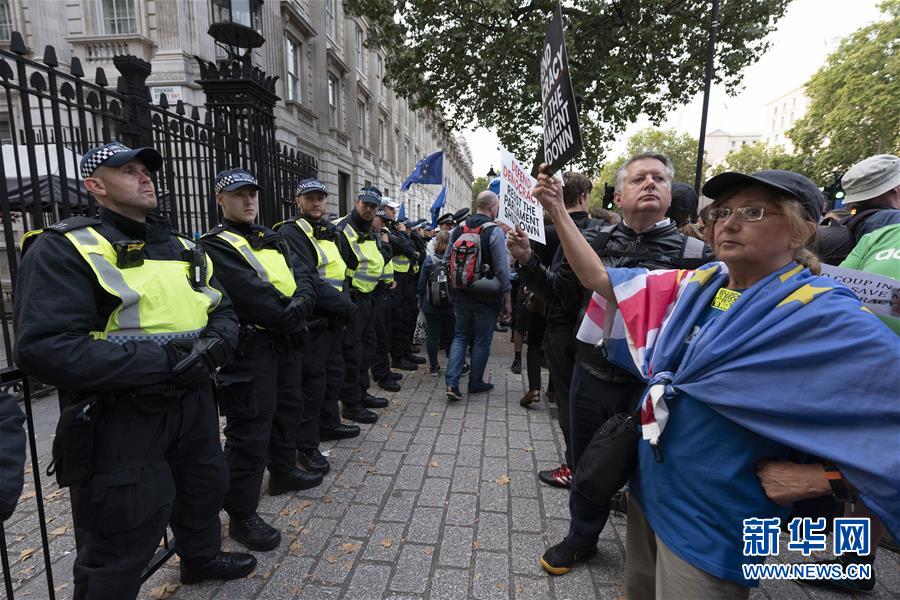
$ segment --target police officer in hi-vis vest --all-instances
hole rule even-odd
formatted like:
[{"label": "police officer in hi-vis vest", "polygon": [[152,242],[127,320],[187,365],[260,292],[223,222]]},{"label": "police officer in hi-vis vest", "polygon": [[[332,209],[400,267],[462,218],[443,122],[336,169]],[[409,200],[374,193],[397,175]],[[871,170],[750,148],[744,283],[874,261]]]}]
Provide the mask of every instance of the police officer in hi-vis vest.
[{"label": "police officer in hi-vis vest", "polygon": [[226,418],[225,451],[230,471],[230,486],[223,505],[230,518],[229,531],[231,537],[251,549],[264,551],[274,549],[280,543],[280,533],[264,521],[257,512],[264,471],[267,465],[270,473],[268,490],[270,495],[311,488],[321,484],[322,476],[296,468],[295,433],[302,414],[300,336],[315,305],[316,274],[308,265],[292,260],[286,243],[278,233],[255,223],[259,204],[257,180],[244,169],[230,169],[217,174],[214,186],[216,201],[222,210],[223,221],[203,236],[200,241],[215,265],[217,276],[232,300],[240,323],[240,338],[235,354],[216,376],[219,410]]},{"label": "police officer in hi-vis vest", "polygon": [[342,351],[345,365],[345,379],[341,394],[344,418],[361,423],[376,423],[378,415],[367,409],[387,407],[387,400],[368,395],[368,371],[372,364],[376,347],[375,324],[373,317],[374,303],[374,293],[380,282],[385,266],[385,260],[380,248],[381,242],[372,230],[372,221],[381,203],[382,193],[376,187],[366,186],[359,193],[353,210],[336,224],[345,237],[349,251],[344,255],[352,298],[358,308],[344,334]]},{"label": "police officer in hi-vis vest", "polygon": [[382,207],[378,209],[372,223],[372,228],[381,243],[380,247],[385,263],[380,282],[373,295],[373,318],[375,322],[375,331],[376,347],[370,371],[373,379],[384,390],[395,392],[399,391],[401,387],[399,382],[402,378],[401,374],[390,371],[391,313],[391,304],[393,296],[393,292],[396,287],[392,258],[393,258],[387,231],[388,218],[385,212],[383,198]]},{"label": "police officer in hi-vis vest", "polygon": [[341,350],[341,331],[351,320],[356,309],[346,286],[346,264],[341,256],[339,244],[346,242],[335,225],[323,218],[326,205],[327,187],[317,179],[305,179],[298,184],[296,198],[300,214],[296,218],[276,225],[276,229],[288,244],[294,261],[318,272],[316,308],[308,323],[308,333],[301,346],[302,382],[304,401],[303,414],[297,432],[296,446],[300,463],[308,472],[325,474],[331,469],[328,461],[318,449],[321,439],[335,439],[355,437],[360,433],[359,427],[341,424],[337,406],[338,398],[344,378],[344,368]]},{"label": "police officer in hi-vis vest", "polygon": [[70,486],[75,526],[85,532],[74,566],[74,598],[136,598],[142,573],[159,545],[168,523],[174,532],[183,583],[244,577],[254,570],[257,561],[250,554],[222,553],[219,514],[228,483],[228,470],[219,439],[219,424],[214,402],[211,376],[227,359],[238,340],[238,324],[232,305],[213,275],[213,266],[198,245],[173,233],[168,220],[158,215],[152,172],[162,168],[162,157],[153,148],[130,149],[117,142],[89,150],[79,163],[84,185],[101,207],[99,218],[74,217],[25,236],[15,296],[16,363],[29,375],[59,388],[61,413],[53,448],[54,465],[60,486]]}]

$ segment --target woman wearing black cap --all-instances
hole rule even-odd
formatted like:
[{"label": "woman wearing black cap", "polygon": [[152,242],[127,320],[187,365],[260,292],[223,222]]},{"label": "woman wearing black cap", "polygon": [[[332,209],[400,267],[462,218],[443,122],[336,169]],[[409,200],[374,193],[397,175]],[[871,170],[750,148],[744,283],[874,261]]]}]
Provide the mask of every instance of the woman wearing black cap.
[{"label": "woman wearing black cap", "polygon": [[[844,286],[817,275],[818,262],[806,247],[815,230],[821,204],[820,190],[808,179],[793,172],[724,173],[707,182],[702,193],[714,200],[705,234],[719,261],[692,271],[605,268],[565,213],[560,183],[542,170],[534,193],[556,225],[565,254],[584,286],[595,291],[593,317],[608,325],[608,312],[618,311],[604,343],[608,357],[645,378],[649,385],[640,405],[641,440],[629,495],[626,577],[627,597],[746,598],[760,576],[752,571],[771,554],[773,562],[790,562],[778,556],[778,526],[789,519],[792,501],[833,493],[839,500],[855,493],[896,534],[900,528],[900,473],[897,349],[895,336]],[[805,455],[821,456],[828,464],[801,464]],[[794,537],[821,540],[821,550],[832,550],[811,530]],[[852,379],[839,366],[853,364]]]}]

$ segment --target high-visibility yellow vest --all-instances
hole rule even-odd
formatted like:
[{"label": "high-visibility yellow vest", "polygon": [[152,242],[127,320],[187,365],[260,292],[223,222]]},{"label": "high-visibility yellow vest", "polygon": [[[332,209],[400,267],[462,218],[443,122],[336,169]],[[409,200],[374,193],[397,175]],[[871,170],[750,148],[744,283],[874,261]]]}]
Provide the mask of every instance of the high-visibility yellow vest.
[{"label": "high-visibility yellow vest", "polygon": [[284,255],[278,250],[273,248],[253,249],[245,237],[227,230],[221,230],[216,235],[233,246],[250,265],[263,281],[272,285],[285,296],[291,297],[297,289],[296,281],[293,272]]},{"label": "high-visibility yellow vest", "polygon": [[312,225],[304,218],[300,217],[293,221],[289,221],[295,224],[306,234],[315,250],[317,259],[317,270],[320,278],[334,286],[338,291],[343,291],[347,272],[346,264],[341,256],[337,243],[333,240],[322,240],[316,239]]},{"label": "high-visibility yellow vest", "polygon": [[364,293],[369,293],[373,291],[378,283],[385,267],[385,260],[378,247],[377,242],[373,239],[366,239],[363,243],[359,241],[360,235],[353,226],[348,218],[342,226],[342,230],[349,243],[351,249],[358,262],[356,270],[347,269],[347,276],[351,278],[352,287]]},{"label": "high-visibility yellow vest", "polygon": [[407,273],[410,269],[410,259],[406,256],[402,254],[398,254],[393,256],[391,260],[393,267],[394,272],[401,273]]},{"label": "high-visibility yellow vest", "polygon": [[[163,260],[145,259],[141,265],[122,269],[117,267],[117,254],[112,244],[92,227],[74,229],[64,234],[91,268],[103,289],[120,300],[120,304],[110,315],[103,331],[89,332],[93,338],[123,344],[130,341],[152,341],[161,345],[175,338],[195,338],[207,325],[208,315],[220,302],[222,293],[209,285],[213,274],[213,265],[209,258],[205,257],[207,269],[205,285],[196,289],[190,283],[190,262],[182,260]],[[195,245],[191,241],[177,237],[186,250],[193,249]]]},{"label": "high-visibility yellow vest", "polygon": [[395,269],[393,261],[386,261],[380,280],[388,286],[395,282]]}]

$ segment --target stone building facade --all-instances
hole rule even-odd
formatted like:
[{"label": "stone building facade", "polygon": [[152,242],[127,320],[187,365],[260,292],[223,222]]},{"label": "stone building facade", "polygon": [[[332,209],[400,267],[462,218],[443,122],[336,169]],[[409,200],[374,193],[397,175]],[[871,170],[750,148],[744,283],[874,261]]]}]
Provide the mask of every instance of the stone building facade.
[{"label": "stone building facade", "polygon": [[[439,113],[413,109],[383,83],[385,50],[366,48],[368,22],[345,14],[342,0],[264,0],[254,26],[267,40],[263,46],[253,51],[253,62],[278,80],[275,88],[281,100],[275,108],[279,142],[317,158],[320,178],[330,187],[330,211],[345,215],[361,185],[377,185],[385,194],[405,203],[409,218],[426,217],[441,185],[414,185],[407,193],[398,190],[419,159],[437,150],[444,150],[444,182],[447,186],[447,211],[469,206],[471,201],[472,157],[464,139],[447,130]],[[196,56],[211,61],[225,58],[225,53],[207,33],[210,24],[221,19],[221,0],[0,0],[0,44],[8,44],[10,30],[21,32],[37,60],[48,43],[56,47],[60,64],[68,64],[73,56],[81,60],[87,79],[92,79],[97,67],[102,67],[115,87],[113,56],[132,53],[152,63],[148,84],[155,104],[163,92],[171,103],[180,99],[188,106],[204,104]]]}]

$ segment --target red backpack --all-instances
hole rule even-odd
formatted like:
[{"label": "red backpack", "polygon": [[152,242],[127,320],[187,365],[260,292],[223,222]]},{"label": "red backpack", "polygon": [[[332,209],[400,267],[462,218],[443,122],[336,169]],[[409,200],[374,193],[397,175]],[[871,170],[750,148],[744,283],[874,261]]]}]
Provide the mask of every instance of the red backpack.
[{"label": "red backpack", "polygon": [[463,223],[460,236],[454,241],[450,251],[449,268],[450,281],[453,289],[469,289],[489,271],[490,265],[484,264],[483,238],[482,233],[497,225],[493,222],[487,222],[472,229]]}]

